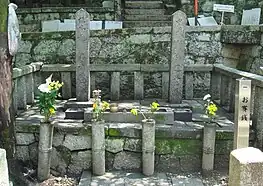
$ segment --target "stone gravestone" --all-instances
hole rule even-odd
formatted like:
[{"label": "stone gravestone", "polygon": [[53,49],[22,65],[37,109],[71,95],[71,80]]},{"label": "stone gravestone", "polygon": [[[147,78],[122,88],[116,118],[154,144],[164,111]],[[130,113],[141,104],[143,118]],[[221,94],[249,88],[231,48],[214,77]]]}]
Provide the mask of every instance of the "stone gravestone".
[{"label": "stone gravestone", "polygon": [[176,11],[173,15],[172,22],[172,27],[171,48],[171,55],[169,77],[169,102],[172,103],[179,104],[182,102],[183,90],[184,69],[185,49],[185,29],[187,21],[187,17],[185,13],[179,10],[180,11]]},{"label": "stone gravestone", "polygon": [[235,104],[234,131],[234,149],[240,148],[244,148],[249,146],[249,135],[250,115],[251,95],[251,80],[241,79],[236,80],[235,100]]},{"label": "stone gravestone", "polygon": [[90,98],[90,63],[89,59],[90,47],[90,16],[88,12],[86,12],[83,8],[76,13],[76,95],[77,101],[88,101]]},{"label": "stone gravestone", "polygon": [[229,181],[228,185],[231,186],[261,186],[263,183],[263,153],[258,149],[252,147],[249,147],[245,148],[237,149],[233,151],[232,151],[230,155],[229,174]]},{"label": "stone gravestone", "polygon": [[260,22],[261,8],[253,8],[255,9],[247,10],[243,10],[242,21],[241,20],[241,25],[259,25]]},{"label": "stone gravestone", "polygon": [[6,151],[4,149],[0,149],[0,186],[9,186],[9,181],[8,168],[6,156]]}]

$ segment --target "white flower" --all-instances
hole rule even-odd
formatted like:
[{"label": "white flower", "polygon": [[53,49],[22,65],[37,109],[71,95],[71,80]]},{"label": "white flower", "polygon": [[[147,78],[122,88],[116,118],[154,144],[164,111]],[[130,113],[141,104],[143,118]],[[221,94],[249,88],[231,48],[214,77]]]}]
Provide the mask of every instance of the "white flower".
[{"label": "white flower", "polygon": [[38,88],[41,92],[45,93],[49,93],[50,92],[49,87],[50,82],[51,84],[51,79],[53,74],[52,74],[46,79],[46,83],[45,84],[41,84]]},{"label": "white flower", "polygon": [[207,100],[211,98],[211,96],[212,95],[208,94],[204,96],[203,100]]},{"label": "white flower", "polygon": [[260,67],[261,70],[263,70],[263,67]]},{"label": "white flower", "polygon": [[41,84],[38,88],[41,92],[45,93],[49,93],[50,91],[48,87],[50,85],[46,83],[47,84]]}]

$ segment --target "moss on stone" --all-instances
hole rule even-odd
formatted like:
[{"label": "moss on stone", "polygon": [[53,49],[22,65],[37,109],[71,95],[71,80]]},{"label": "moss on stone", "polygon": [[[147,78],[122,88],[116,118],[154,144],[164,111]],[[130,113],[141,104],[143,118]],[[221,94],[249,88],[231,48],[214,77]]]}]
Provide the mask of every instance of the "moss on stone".
[{"label": "moss on stone", "polygon": [[109,128],[111,129],[108,129],[108,135],[113,137],[117,137],[120,136],[121,132],[117,129],[113,128]]},{"label": "moss on stone", "polygon": [[233,139],[234,135],[234,133],[232,132],[217,132],[216,135],[216,140],[228,140],[231,139],[229,140]]},{"label": "moss on stone", "polygon": [[0,32],[7,32],[7,24],[8,8],[8,1],[6,0],[0,0]]},{"label": "moss on stone", "polygon": [[200,154],[202,151],[202,141],[198,140],[179,139],[175,139],[167,140],[157,139],[155,143],[156,149],[156,153],[159,154],[174,154],[179,155],[196,154]]}]

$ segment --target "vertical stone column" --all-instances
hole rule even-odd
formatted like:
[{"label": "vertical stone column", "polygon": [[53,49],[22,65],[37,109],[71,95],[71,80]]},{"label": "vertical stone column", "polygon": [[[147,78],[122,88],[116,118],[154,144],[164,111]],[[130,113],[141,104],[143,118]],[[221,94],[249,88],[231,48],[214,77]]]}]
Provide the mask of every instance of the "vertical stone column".
[{"label": "vertical stone column", "polygon": [[144,97],[144,77],[142,72],[134,72],[134,99],[137,100],[142,100]]},{"label": "vertical stone column", "polygon": [[263,88],[259,87],[256,87],[255,90],[254,110],[253,111],[253,125],[256,126],[256,131],[257,147],[261,149],[263,146],[263,111],[262,113],[263,107]]},{"label": "vertical stone column", "polygon": [[228,77],[224,75],[221,76],[220,92],[220,105],[223,106],[227,106],[229,104],[230,94],[230,81]]},{"label": "vertical stone column", "polygon": [[27,75],[26,78],[26,94],[27,104],[31,104],[34,103],[34,78],[33,73],[31,73]]},{"label": "vertical stone column", "polygon": [[194,90],[193,82],[194,84],[194,77],[193,72],[186,72],[185,75],[185,99],[193,99],[194,93],[193,89]]},{"label": "vertical stone column", "polygon": [[244,148],[233,150],[230,155],[229,174],[229,186],[258,186],[262,185],[263,181],[263,175],[262,177],[263,167],[263,153],[258,149],[251,147],[246,147],[248,148]]},{"label": "vertical stone column", "polygon": [[61,75],[62,82],[65,84],[62,86],[62,95],[63,99],[68,99],[72,97],[72,89],[71,82],[72,84],[71,79],[71,73],[69,72],[62,72]]},{"label": "vertical stone column", "polygon": [[228,111],[231,113],[233,113],[235,109],[235,91],[236,83],[235,79],[231,78],[230,81],[230,94],[229,103],[229,107]]},{"label": "vertical stone column", "polygon": [[90,98],[90,63],[89,59],[90,51],[89,52],[90,46],[90,16],[88,12],[86,12],[83,8],[76,13],[76,95],[77,101],[88,101]]},{"label": "vertical stone column", "polygon": [[17,96],[17,105],[18,109],[25,110],[27,109],[26,91],[26,80],[25,76],[22,76],[17,78],[17,89],[18,87]]},{"label": "vertical stone column", "polygon": [[168,99],[169,82],[169,73],[167,72],[163,72],[162,75],[162,99]]},{"label": "vertical stone column", "polygon": [[0,149],[0,185],[7,186],[9,185],[9,181],[8,166],[6,156],[6,151],[4,149]]},{"label": "vertical stone column", "polygon": [[214,71],[212,71],[211,76],[210,88],[211,94],[213,100],[219,100],[220,98],[220,88],[221,78],[220,73],[218,73]]},{"label": "vertical stone column", "polygon": [[216,124],[214,123],[206,123],[204,127],[203,136],[203,147],[202,166],[202,174],[205,176],[209,176],[209,175],[214,168],[214,160],[215,146],[216,128]]},{"label": "vertical stone column", "polygon": [[112,72],[111,77],[111,100],[113,100],[114,101],[119,100],[120,96],[120,72]]},{"label": "vertical stone column", "polygon": [[187,21],[187,17],[185,13],[179,10],[180,11],[176,11],[173,15],[172,29],[171,46],[171,56],[170,65],[169,86],[169,102],[178,104],[182,102],[183,90],[184,67],[185,51],[185,29]]},{"label": "vertical stone column", "polygon": [[103,175],[105,172],[105,135],[104,122],[102,121],[93,121],[92,124],[92,164],[93,174],[98,175]]},{"label": "vertical stone column", "polygon": [[122,8],[121,0],[114,0],[115,15],[115,21],[121,21],[122,17],[122,10],[121,6]]},{"label": "vertical stone column", "polygon": [[251,80],[246,80],[241,78],[236,80],[236,85],[235,102],[234,129],[234,149],[240,148],[244,148],[249,146],[249,125],[250,121],[251,91]]},{"label": "vertical stone column", "polygon": [[144,175],[149,176],[153,174],[154,174],[154,165],[155,147],[155,120],[143,120],[142,123],[142,155],[143,173]]}]

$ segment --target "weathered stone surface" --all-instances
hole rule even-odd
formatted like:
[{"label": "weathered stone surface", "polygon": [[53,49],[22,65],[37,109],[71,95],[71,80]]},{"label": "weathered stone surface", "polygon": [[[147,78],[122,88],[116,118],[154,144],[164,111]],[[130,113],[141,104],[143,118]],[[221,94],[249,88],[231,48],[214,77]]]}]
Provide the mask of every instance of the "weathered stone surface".
[{"label": "weathered stone surface", "polygon": [[216,42],[212,41],[213,42],[190,42],[188,46],[189,55],[190,54],[191,54],[195,56],[199,56],[210,57],[219,56],[221,51],[221,49],[222,47],[220,42]]},{"label": "weathered stone surface", "polygon": [[30,41],[23,41],[23,40],[19,43],[18,52],[21,53],[30,53],[31,52],[32,44]]},{"label": "weathered stone surface", "polygon": [[81,173],[84,169],[88,169],[91,168],[91,152],[89,149],[88,151],[84,151],[76,152],[72,153],[72,158],[71,163],[68,167],[68,172],[71,174],[77,175]]},{"label": "weathered stone surface", "polygon": [[106,151],[108,151],[112,153],[117,153],[123,151],[124,141],[124,139],[106,139]]},{"label": "weathered stone surface", "polygon": [[6,186],[9,185],[9,179],[8,168],[6,156],[6,151],[4,149],[0,149],[0,185]]},{"label": "weathered stone surface", "polygon": [[64,146],[70,150],[72,151],[75,150],[79,150],[90,149],[91,147],[91,136],[80,136],[70,135],[66,135],[65,139],[63,143],[63,147]]},{"label": "weathered stone surface", "polygon": [[177,173],[181,171],[180,160],[179,162],[180,158],[175,155],[160,155],[159,161],[158,161],[156,166],[156,170],[162,172],[166,172]]},{"label": "weathered stone surface", "polygon": [[60,134],[54,134],[52,143],[54,143],[52,145],[56,147],[57,146],[63,145],[62,144],[64,139],[64,135]]},{"label": "weathered stone surface", "polygon": [[201,155],[197,154],[195,155],[187,155],[178,157],[180,158],[180,160],[181,170],[187,172],[196,172],[201,170],[202,159]]},{"label": "weathered stone surface", "polygon": [[41,40],[35,48],[34,46],[34,54],[37,55],[45,57],[47,55],[51,55],[55,53],[56,53],[57,50],[60,45],[60,42],[55,40],[42,40],[42,42]]},{"label": "weathered stone surface", "polygon": [[142,141],[141,139],[137,139],[127,138],[125,139],[124,150],[135,152],[141,152],[142,148]]},{"label": "weathered stone surface", "polygon": [[35,165],[37,165],[38,155],[38,142],[36,142],[28,146],[29,151],[29,155],[30,159],[33,163]]},{"label": "weathered stone surface", "polygon": [[58,49],[58,52],[57,52],[59,56],[67,56],[74,55],[75,53],[75,41],[72,39],[68,39],[64,40],[61,44]]},{"label": "weathered stone surface", "polygon": [[26,161],[30,159],[29,155],[29,151],[28,146],[16,146],[16,158],[19,160]]},{"label": "weathered stone surface", "polygon": [[52,148],[51,161],[51,168],[57,171],[61,174],[63,175],[66,174],[67,168],[69,161],[71,161],[71,154],[70,156],[66,154],[66,153],[62,151],[58,151],[56,148]]},{"label": "weathered stone surface", "polygon": [[15,63],[16,67],[22,67],[31,63],[32,61],[32,59],[31,54],[20,53],[19,55],[15,56]]},{"label": "weathered stone surface", "polygon": [[34,142],[35,142],[35,138],[33,134],[31,133],[16,133],[16,141],[17,145],[28,145]]},{"label": "weathered stone surface", "polygon": [[115,155],[115,157],[113,167],[115,169],[121,170],[126,169],[126,170],[139,169],[141,166],[141,155],[140,153],[128,152],[121,152]]},{"label": "weathered stone surface", "polygon": [[263,167],[263,153],[258,149],[251,147],[247,147],[249,148],[245,148],[237,149],[231,152],[230,156],[229,179],[229,186],[238,186],[257,185],[261,185],[263,181],[262,173]]}]

